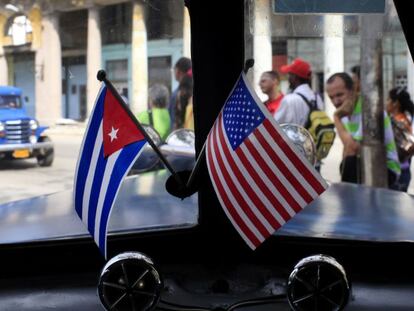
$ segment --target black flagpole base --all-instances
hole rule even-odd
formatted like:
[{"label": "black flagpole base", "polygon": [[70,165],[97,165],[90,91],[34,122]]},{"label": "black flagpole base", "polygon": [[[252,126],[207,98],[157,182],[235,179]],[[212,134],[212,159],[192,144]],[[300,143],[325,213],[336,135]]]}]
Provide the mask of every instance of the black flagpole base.
[{"label": "black flagpole base", "polygon": [[[187,171],[181,171],[176,173],[172,175],[167,179],[165,187],[166,187],[167,192],[176,197],[183,199],[192,195],[193,194],[198,191],[197,187],[193,186],[191,187],[187,187],[186,185],[189,178],[191,174],[191,171],[185,170]],[[180,180],[184,183],[179,183],[177,180],[176,176],[177,175],[181,178],[177,179]]]}]

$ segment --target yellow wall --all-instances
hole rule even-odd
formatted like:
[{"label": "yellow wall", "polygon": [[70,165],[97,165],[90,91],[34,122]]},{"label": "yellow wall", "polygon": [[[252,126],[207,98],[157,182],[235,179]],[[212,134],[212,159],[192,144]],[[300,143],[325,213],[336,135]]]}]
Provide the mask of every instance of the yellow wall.
[{"label": "yellow wall", "polygon": [[41,24],[42,18],[42,14],[40,8],[36,6],[34,6],[29,12],[28,17],[31,23],[32,29],[32,34],[30,38],[28,35],[28,40],[30,39],[32,43],[32,50],[34,50],[40,47],[41,43],[41,36],[42,28]]}]

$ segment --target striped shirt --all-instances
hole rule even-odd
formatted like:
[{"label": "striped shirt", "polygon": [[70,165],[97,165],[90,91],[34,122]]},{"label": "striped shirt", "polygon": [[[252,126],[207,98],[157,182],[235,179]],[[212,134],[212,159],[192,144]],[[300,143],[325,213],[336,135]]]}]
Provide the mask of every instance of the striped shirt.
[{"label": "striped shirt", "polygon": [[[386,151],[387,163],[387,168],[395,173],[395,174],[400,175],[401,171],[400,165],[393,133],[390,118],[384,110],[384,134]],[[363,98],[359,97],[354,109],[353,114],[349,117],[343,117],[342,121],[346,129],[352,136],[355,140],[359,142],[363,140],[362,123],[362,99]]]}]

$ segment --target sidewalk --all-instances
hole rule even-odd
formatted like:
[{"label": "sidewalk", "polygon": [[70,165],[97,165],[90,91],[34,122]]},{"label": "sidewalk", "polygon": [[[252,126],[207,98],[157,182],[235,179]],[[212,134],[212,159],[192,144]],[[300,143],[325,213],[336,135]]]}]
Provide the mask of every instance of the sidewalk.
[{"label": "sidewalk", "polygon": [[84,133],[86,129],[86,122],[78,122],[74,121],[72,122],[64,123],[60,123],[50,126],[47,130],[48,135],[68,135],[83,136]]}]

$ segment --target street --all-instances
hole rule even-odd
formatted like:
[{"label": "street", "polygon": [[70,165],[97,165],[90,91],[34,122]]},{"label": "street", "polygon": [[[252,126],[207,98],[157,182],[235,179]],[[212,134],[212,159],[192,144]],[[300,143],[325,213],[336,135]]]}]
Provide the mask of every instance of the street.
[{"label": "street", "polygon": [[0,160],[0,186],[1,190],[0,195],[0,204],[26,198],[48,194],[64,190],[72,189],[73,184],[73,180],[79,148],[83,137],[77,133],[55,133],[51,132],[49,136],[54,143],[55,157],[54,161],[51,167],[39,167],[35,158],[22,160]]},{"label": "street", "polygon": [[[36,159],[16,160],[4,160],[0,161],[0,185],[1,189],[0,196],[0,204],[27,198],[44,195],[65,190],[71,190],[73,186],[73,179],[79,150],[83,135],[84,128],[68,129],[53,129],[48,134],[55,145],[55,160],[51,167],[38,167]],[[329,182],[338,182],[340,178],[338,166],[340,162],[342,147],[340,142],[337,138],[328,156],[323,162],[321,170],[322,176]],[[411,183],[408,193],[414,194],[414,183]]]}]

